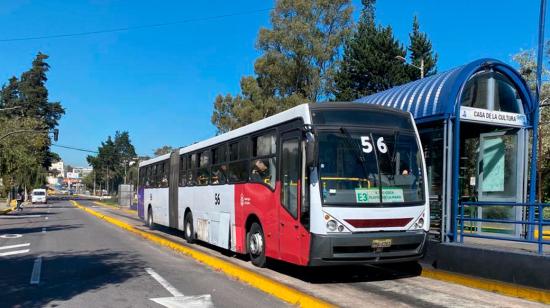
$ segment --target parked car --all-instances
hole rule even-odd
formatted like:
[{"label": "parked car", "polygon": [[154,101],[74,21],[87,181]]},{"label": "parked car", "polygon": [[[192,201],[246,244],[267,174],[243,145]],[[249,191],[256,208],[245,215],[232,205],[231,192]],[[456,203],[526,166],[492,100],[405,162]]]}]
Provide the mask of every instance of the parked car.
[{"label": "parked car", "polygon": [[34,189],[31,194],[31,202],[32,204],[39,203],[47,203],[47,193],[45,189]]}]

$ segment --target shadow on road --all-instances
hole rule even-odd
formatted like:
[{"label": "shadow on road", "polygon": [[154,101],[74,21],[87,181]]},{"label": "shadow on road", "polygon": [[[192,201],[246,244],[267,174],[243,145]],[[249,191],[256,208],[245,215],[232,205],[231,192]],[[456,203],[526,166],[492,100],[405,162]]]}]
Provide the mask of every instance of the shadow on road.
[{"label": "shadow on road", "polygon": [[38,233],[42,232],[43,228],[45,228],[47,232],[60,231],[81,228],[83,224],[72,224],[70,225],[51,225],[47,226],[27,227],[22,227],[10,228],[0,229],[0,234],[25,234]]},{"label": "shadow on road", "polygon": [[302,267],[275,260],[270,260],[267,267],[278,272],[301,280],[307,282],[316,284],[366,282],[400,279],[419,276],[421,272],[421,266],[416,262],[411,262],[399,264],[375,265],[359,265],[339,266],[317,267]]},{"label": "shadow on road", "polygon": [[40,284],[36,286],[28,284],[34,257],[24,257],[5,259],[0,262],[0,307],[42,307],[53,301],[66,301],[80,294],[99,289],[108,285],[120,284],[133,277],[143,274],[143,261],[131,254],[117,253],[107,250],[99,250],[74,253],[68,253],[50,256],[43,256],[43,264]]}]

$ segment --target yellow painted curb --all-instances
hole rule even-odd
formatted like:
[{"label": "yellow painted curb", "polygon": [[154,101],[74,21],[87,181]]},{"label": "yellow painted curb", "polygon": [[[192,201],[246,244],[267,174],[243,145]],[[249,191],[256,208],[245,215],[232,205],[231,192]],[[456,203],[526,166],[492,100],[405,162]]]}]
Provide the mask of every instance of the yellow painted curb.
[{"label": "yellow painted curb", "polygon": [[11,205],[11,202],[10,204],[11,208],[10,208],[0,211],[0,214],[6,214],[16,209],[16,205]]},{"label": "yellow painted curb", "polygon": [[98,201],[97,201],[92,202],[100,206],[102,206],[109,207],[115,209],[120,210],[127,213],[134,215],[138,214],[136,210],[123,209],[119,207],[102,202]]},{"label": "yellow painted curb", "polygon": [[546,304],[550,304],[550,291],[526,287],[513,284],[459,274],[443,271],[423,268],[422,271],[421,276],[429,278],[458,284],[474,288],[488,291],[510,296],[543,303]]},{"label": "yellow painted curb", "polygon": [[79,204],[75,201],[71,200],[73,205],[95,216],[119,227],[149,240],[163,246],[167,247],[191,257],[196,260],[216,270],[218,270],[235,279],[246,283],[262,291],[291,304],[298,305],[302,307],[334,307],[334,305],[283,284],[257,273],[250,271],[239,266],[212,256],[145,231],[139,230],[131,225],[83,206]]}]

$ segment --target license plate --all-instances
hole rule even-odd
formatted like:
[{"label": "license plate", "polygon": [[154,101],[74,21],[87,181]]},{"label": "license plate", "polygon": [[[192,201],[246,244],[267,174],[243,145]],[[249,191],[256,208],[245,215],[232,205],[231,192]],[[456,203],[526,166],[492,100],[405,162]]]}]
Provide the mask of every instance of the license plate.
[{"label": "license plate", "polygon": [[374,239],[372,243],[372,248],[383,248],[390,247],[392,243],[392,239]]}]

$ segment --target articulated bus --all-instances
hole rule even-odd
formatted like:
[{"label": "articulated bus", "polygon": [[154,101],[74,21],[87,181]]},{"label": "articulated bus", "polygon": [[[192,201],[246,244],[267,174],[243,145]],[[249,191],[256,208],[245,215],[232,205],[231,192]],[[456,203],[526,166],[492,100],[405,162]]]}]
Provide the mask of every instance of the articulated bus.
[{"label": "articulated bus", "polygon": [[418,260],[424,254],[429,223],[429,203],[424,158],[416,126],[410,113],[374,105],[346,103],[320,103],[316,104],[304,104],[237,129],[140,163],[138,197],[138,212],[151,228],[156,224],[181,230],[188,242],[201,241],[242,254],[248,254],[254,266],[264,266],[268,258],[305,266],[336,265],[355,263],[401,262]]}]

